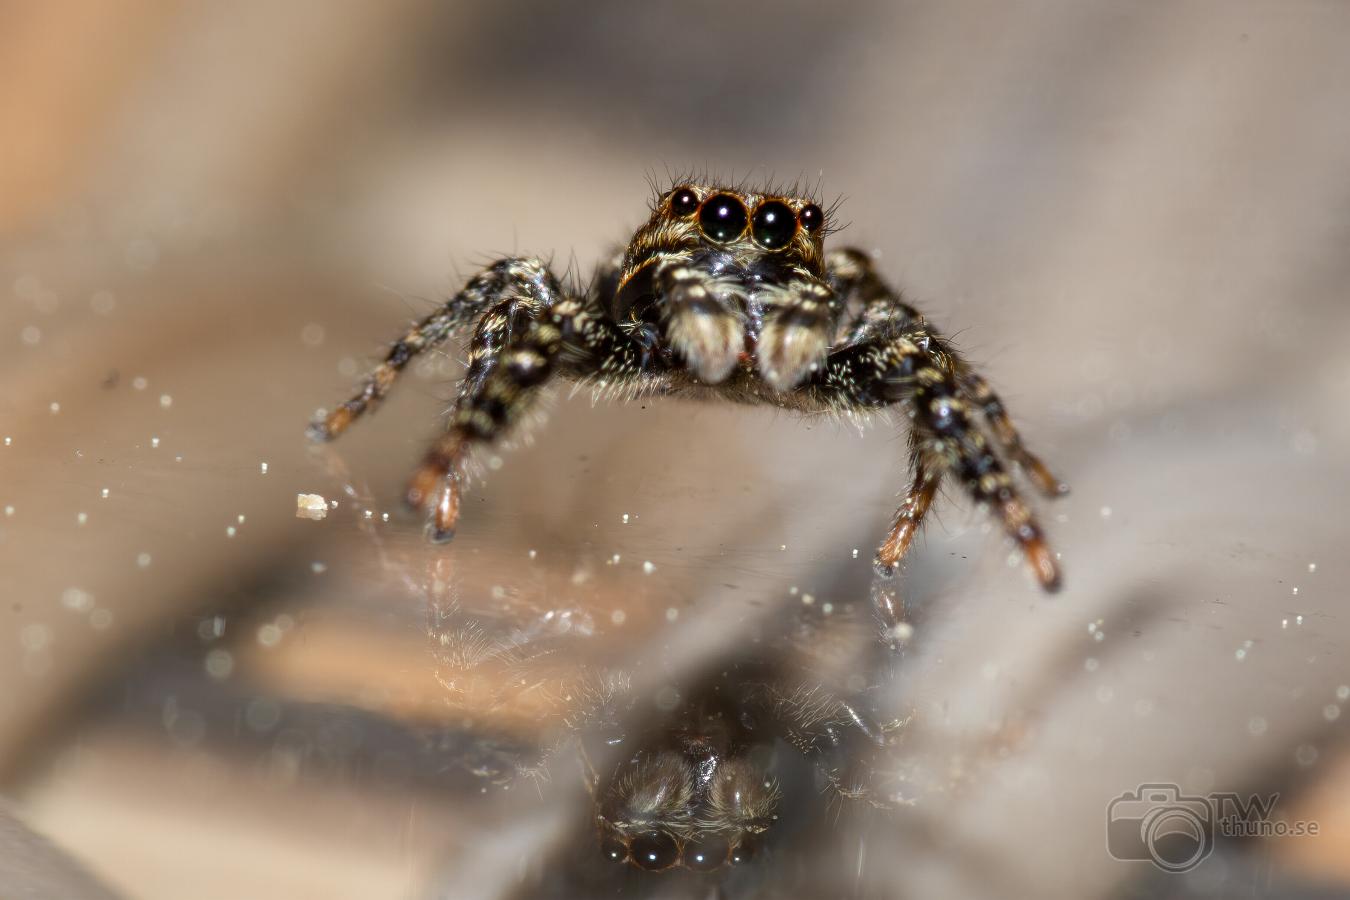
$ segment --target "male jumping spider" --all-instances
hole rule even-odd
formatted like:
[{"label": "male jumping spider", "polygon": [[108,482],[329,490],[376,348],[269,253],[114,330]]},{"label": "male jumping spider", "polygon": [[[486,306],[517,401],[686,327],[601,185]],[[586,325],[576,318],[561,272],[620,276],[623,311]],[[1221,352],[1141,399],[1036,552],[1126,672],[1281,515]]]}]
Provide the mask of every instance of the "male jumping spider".
[{"label": "male jumping spider", "polygon": [[[1056,497],[1068,489],[1027,449],[992,388],[902,296],[879,277],[868,255],[851,247],[824,251],[830,215],[810,198],[690,182],[658,194],[650,216],[623,251],[601,266],[588,291],[568,291],[539,258],[506,258],[473,277],[462,291],[396,341],[351,399],[312,423],[308,432],[314,440],[332,440],[385,397],[410,360],[473,324],[467,370],[445,432],[431,447],[407,488],[406,502],[429,513],[431,540],[449,540],[457,523],[464,470],[472,449],[497,442],[532,405],[541,386],[559,375],[628,394],[712,397],[808,412],[863,413],[902,404],[911,416],[912,484],[875,559],[879,573],[891,574],[903,559],[945,476],[954,477],[974,500],[994,511],[1046,591],[1060,586],[1058,566],[1031,511],[1018,492],[993,445],[1017,463],[1043,493]],[[972,411],[982,412],[992,443]]]}]

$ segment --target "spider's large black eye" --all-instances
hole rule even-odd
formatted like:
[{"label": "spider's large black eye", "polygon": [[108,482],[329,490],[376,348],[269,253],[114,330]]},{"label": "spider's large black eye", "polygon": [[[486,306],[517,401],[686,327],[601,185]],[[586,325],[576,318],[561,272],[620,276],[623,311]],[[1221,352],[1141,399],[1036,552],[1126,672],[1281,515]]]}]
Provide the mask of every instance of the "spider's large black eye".
[{"label": "spider's large black eye", "polygon": [[670,208],[673,214],[680,217],[685,217],[691,215],[698,209],[699,203],[697,195],[693,190],[687,187],[683,187],[674,191],[670,199]]},{"label": "spider's large black eye", "polygon": [[718,194],[705,201],[699,213],[699,222],[704,233],[713,240],[719,242],[728,242],[740,236],[745,230],[748,217],[744,206],[737,197],[727,194]]},{"label": "spider's large black eye", "polygon": [[818,230],[824,224],[824,214],[820,207],[815,204],[809,204],[802,208],[798,215],[798,219],[802,227],[807,231],[812,233]]},{"label": "spider's large black eye", "polygon": [[769,250],[777,250],[785,247],[796,233],[797,221],[790,207],[779,201],[771,200],[760,204],[755,211],[752,221],[752,233],[755,241],[762,247]]},{"label": "spider's large black eye", "polygon": [[631,861],[639,867],[651,871],[662,871],[674,865],[680,856],[680,849],[675,839],[666,833],[653,831],[640,835],[631,841]]}]

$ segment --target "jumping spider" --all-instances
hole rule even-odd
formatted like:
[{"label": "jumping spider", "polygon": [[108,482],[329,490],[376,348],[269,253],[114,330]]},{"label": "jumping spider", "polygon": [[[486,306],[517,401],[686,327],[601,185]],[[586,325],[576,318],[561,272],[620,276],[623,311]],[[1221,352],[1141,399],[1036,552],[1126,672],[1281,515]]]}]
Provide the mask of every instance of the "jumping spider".
[{"label": "jumping spider", "polygon": [[459,517],[461,484],[471,450],[497,442],[533,404],[542,385],[559,376],[636,396],[671,395],[760,403],[801,412],[862,414],[901,404],[911,417],[910,448],[913,482],[874,561],[880,574],[891,574],[900,563],[945,477],[954,477],[974,500],[994,511],[1046,591],[1059,588],[1060,573],[1038,523],[1019,494],[995,448],[1017,463],[1041,491],[1054,497],[1068,490],[1022,443],[1000,400],[987,383],[897,290],[884,283],[862,250],[823,248],[831,215],[810,198],[686,182],[656,196],[649,220],[637,230],[626,249],[601,266],[588,291],[571,291],[537,258],[504,258],[471,279],[462,291],[396,341],[351,399],[311,423],[312,439],[330,441],[384,398],[410,360],[473,325],[467,370],[445,432],[430,448],[405,492],[408,504],[428,511],[431,540],[449,540]]}]

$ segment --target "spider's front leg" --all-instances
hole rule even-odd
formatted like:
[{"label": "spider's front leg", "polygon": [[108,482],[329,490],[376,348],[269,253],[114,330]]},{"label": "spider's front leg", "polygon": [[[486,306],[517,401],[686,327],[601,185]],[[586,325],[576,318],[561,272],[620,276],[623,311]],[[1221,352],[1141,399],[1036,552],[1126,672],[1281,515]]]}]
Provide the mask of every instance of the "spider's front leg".
[{"label": "spider's front leg", "polygon": [[528,259],[529,276],[504,286],[479,320],[468,349],[468,365],[445,433],[431,446],[405,492],[408,504],[429,512],[428,536],[437,543],[451,539],[458,520],[464,463],[475,448],[495,443],[512,429],[535,402],[540,388],[554,375],[593,376],[602,384],[634,384],[639,389],[652,389],[660,377],[643,340],[625,332],[606,316],[594,296],[588,299],[567,294],[543,262]]},{"label": "spider's front leg", "polygon": [[383,361],[360,383],[356,392],[350,399],[311,423],[307,433],[313,441],[332,441],[358,418],[376,407],[389,392],[408,363],[418,355],[439,345],[477,317],[490,305],[509,293],[538,293],[540,280],[547,274],[547,269],[534,259],[508,258],[499,261],[472,278],[461,291],[390,346]]},{"label": "spider's front leg", "polygon": [[1040,584],[1047,590],[1054,591],[1060,586],[1060,570],[1031,511],[1014,486],[1011,477],[972,418],[970,398],[952,371],[956,364],[934,346],[937,342],[920,321],[898,329],[881,329],[875,337],[834,352],[813,385],[822,403],[853,409],[873,409],[908,400],[913,415],[914,481],[875,560],[878,570],[889,575],[897,567],[924,518],[943,477],[954,476],[974,501],[991,509],[1021,549]]}]

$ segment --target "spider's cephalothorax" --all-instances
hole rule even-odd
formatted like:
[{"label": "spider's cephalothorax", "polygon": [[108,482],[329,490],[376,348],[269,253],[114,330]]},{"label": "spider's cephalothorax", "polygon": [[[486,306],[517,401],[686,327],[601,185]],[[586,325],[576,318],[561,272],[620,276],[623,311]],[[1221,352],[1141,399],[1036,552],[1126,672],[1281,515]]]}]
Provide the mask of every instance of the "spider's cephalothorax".
[{"label": "spider's cephalothorax", "polygon": [[429,512],[432,539],[449,539],[458,520],[461,483],[471,450],[500,440],[530,407],[540,387],[558,375],[637,395],[711,395],[809,412],[863,413],[901,404],[911,417],[912,485],[875,560],[879,571],[892,572],[906,552],[945,476],[997,515],[1046,590],[1059,586],[1058,567],[1029,508],[1014,486],[1002,458],[1010,458],[1049,496],[1068,490],[1023,445],[998,396],[921,314],[878,276],[868,255],[855,249],[824,250],[829,215],[810,199],[690,182],[658,195],[651,216],[621,253],[602,266],[586,292],[567,291],[541,259],[504,258],[470,280],[461,292],[395,342],[352,398],[314,422],[309,433],[317,440],[331,440],[384,397],[411,358],[473,326],[467,369],[445,434],[434,443],[408,486],[407,502]]}]

